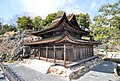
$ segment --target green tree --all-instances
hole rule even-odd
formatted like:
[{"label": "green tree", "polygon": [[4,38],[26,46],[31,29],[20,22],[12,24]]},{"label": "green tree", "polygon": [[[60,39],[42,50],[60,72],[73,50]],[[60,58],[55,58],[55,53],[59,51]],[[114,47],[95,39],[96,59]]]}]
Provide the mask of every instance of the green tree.
[{"label": "green tree", "polygon": [[91,26],[92,30],[92,35],[93,35],[95,40],[99,40],[106,46],[111,45],[109,44],[114,45],[120,45],[120,1],[117,2],[113,4],[108,4],[101,6],[100,10],[99,8],[100,15],[99,15],[95,17],[94,18],[94,22]]},{"label": "green tree", "polygon": [[[52,22],[53,21],[61,17],[62,17],[63,13],[66,13],[63,11],[59,11],[55,13],[48,14],[48,16],[43,20],[42,21],[40,25],[40,27],[45,28],[43,27],[48,27]],[[89,29],[90,19],[88,14],[89,13],[85,14],[79,13],[81,14],[77,14],[76,17],[77,21],[79,25],[83,30],[88,29]]]},{"label": "green tree", "polygon": [[18,27],[18,29],[33,29],[34,26],[33,21],[28,15],[28,17],[24,16],[20,17],[19,16],[17,22],[16,20]]},{"label": "green tree", "polygon": [[54,13],[50,14],[42,21],[41,26],[42,27],[48,27],[52,22],[55,18],[56,14],[57,13]]},{"label": "green tree", "polygon": [[57,19],[61,17],[62,17],[62,15],[66,12],[59,10],[61,11],[56,12],[57,15],[56,15],[55,19]]},{"label": "green tree", "polygon": [[9,29],[9,28],[8,24],[4,24],[6,25],[1,25],[0,32],[1,35],[8,31]]},{"label": "green tree", "polygon": [[88,13],[87,14],[79,13],[81,14],[76,14],[76,18],[78,23],[80,27],[80,28],[84,30],[89,29],[90,21],[90,19]]},{"label": "green tree", "polygon": [[59,18],[63,15],[64,11],[57,11],[59,12],[48,14],[48,15],[42,22],[40,26],[43,27],[48,27],[52,22],[54,20]]},{"label": "green tree", "polygon": [[39,30],[43,29],[42,26],[40,26],[42,19],[40,16],[36,16],[35,18],[34,16],[33,22],[34,26],[34,30]]},{"label": "green tree", "polygon": [[2,24],[0,21],[0,27],[1,29]]},{"label": "green tree", "polygon": [[14,26],[6,24],[2,25],[4,24],[0,23],[0,35],[2,35],[6,32],[11,31],[15,31],[16,29]]},{"label": "green tree", "polygon": [[16,26],[14,25],[9,25],[9,31],[16,31]]}]

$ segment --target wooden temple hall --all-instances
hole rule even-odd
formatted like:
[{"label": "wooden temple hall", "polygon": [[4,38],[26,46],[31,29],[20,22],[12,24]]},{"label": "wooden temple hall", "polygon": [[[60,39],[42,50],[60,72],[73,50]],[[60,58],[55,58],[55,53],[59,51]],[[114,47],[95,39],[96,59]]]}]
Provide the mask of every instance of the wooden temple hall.
[{"label": "wooden temple hall", "polygon": [[[90,32],[82,30],[79,26],[75,17],[76,16],[72,14],[72,15],[68,17],[65,13],[64,13],[62,17],[52,22],[52,24],[47,28],[41,31],[37,31],[32,33],[32,35],[38,36],[43,38],[42,39],[35,41],[30,42],[26,42],[25,41],[24,46],[29,46],[31,52],[30,57],[32,59],[37,59],[46,61],[56,63],[54,64],[58,64],[66,66],[66,65],[76,61],[82,60],[86,58],[88,58],[94,56],[93,51],[93,45],[97,44],[98,43],[94,41],[89,34]],[[83,36],[91,37],[90,38],[90,40],[85,40],[80,38]]]}]

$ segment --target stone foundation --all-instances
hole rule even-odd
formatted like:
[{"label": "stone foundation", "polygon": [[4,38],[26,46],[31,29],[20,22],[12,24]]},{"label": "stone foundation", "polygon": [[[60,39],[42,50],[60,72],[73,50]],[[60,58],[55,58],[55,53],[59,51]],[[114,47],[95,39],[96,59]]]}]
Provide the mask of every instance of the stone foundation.
[{"label": "stone foundation", "polygon": [[[76,79],[82,76],[95,66],[98,64],[99,64],[103,61],[99,58],[95,58],[90,60],[89,60],[79,64],[79,63],[69,68],[66,68],[62,66],[58,65],[54,65],[54,63],[51,63],[39,60],[24,59],[23,61],[26,65],[35,69],[40,72],[45,73],[50,73],[57,76],[71,80],[72,79]],[[42,63],[42,67],[41,65]]]},{"label": "stone foundation", "polygon": [[65,68],[62,66],[53,66],[49,68],[48,72],[54,75],[56,75],[60,77],[70,79],[70,80],[73,79],[77,79],[77,78],[82,76],[86,73],[92,68],[98,64],[99,64],[103,61],[99,58],[96,58],[91,60],[76,66],[77,67],[71,68]]}]

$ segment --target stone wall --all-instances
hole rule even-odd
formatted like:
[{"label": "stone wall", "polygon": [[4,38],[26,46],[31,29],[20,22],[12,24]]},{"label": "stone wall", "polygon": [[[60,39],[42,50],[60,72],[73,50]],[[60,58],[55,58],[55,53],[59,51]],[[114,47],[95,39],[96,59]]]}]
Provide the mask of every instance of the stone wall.
[{"label": "stone wall", "polygon": [[101,59],[97,58],[94,59],[90,61],[86,62],[79,67],[73,70],[74,71],[70,74],[69,78],[71,79],[75,79],[82,76],[95,66],[98,64],[99,64],[103,61]]},{"label": "stone wall", "polygon": [[95,59],[88,61],[82,64],[75,66],[77,67],[71,68],[65,68],[61,66],[54,66],[49,68],[49,73],[54,74],[52,75],[56,75],[60,77],[70,79],[70,80],[73,79],[77,79],[77,78],[82,76],[86,73],[92,68],[98,64],[99,64],[103,61],[99,58],[95,58]]}]

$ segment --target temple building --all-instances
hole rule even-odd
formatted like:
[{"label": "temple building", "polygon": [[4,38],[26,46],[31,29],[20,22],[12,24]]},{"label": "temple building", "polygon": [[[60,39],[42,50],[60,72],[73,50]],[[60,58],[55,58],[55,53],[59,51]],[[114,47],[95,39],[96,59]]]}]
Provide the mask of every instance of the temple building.
[{"label": "temple building", "polygon": [[[49,27],[45,29],[40,31],[32,32],[32,35],[38,36],[42,38],[42,39],[34,41],[28,42],[23,43],[24,46],[28,46],[29,47],[31,51],[30,58],[33,59],[37,59],[46,61],[56,63],[54,64],[59,64],[65,66],[68,64],[81,60],[94,56],[93,51],[93,46],[99,43],[93,40],[92,41],[92,36],[90,36],[90,32],[82,30],[79,26],[76,19],[74,14],[73,14],[70,16],[69,17],[64,13],[62,17],[52,22],[52,23]],[[89,40],[82,39],[83,35],[84,36],[88,37],[91,39]]]}]

